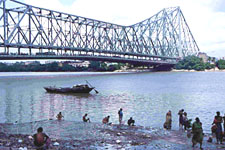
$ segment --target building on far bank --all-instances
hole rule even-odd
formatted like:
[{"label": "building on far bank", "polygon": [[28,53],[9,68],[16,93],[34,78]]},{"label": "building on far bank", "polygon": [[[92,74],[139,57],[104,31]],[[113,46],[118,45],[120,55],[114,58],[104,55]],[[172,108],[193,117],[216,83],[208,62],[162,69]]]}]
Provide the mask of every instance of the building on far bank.
[{"label": "building on far bank", "polygon": [[209,56],[207,56],[207,54],[203,52],[199,52],[198,55],[199,58],[203,58],[202,59],[204,63],[208,62]]},{"label": "building on far bank", "polygon": [[113,65],[118,65],[118,63],[114,62],[106,62],[107,67],[108,66]]},{"label": "building on far bank", "polygon": [[76,67],[87,67],[91,64],[90,63],[89,61],[72,61],[74,62],[70,62],[69,65]]}]

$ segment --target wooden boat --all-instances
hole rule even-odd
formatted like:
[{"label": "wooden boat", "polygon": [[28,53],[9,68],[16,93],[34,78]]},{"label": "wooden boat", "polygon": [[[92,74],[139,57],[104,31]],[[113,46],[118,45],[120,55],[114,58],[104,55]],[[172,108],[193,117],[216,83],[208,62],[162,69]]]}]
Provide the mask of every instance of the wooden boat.
[{"label": "wooden boat", "polygon": [[50,93],[89,93],[92,89],[93,91],[94,87],[90,87],[86,84],[81,84],[83,85],[78,84],[80,85],[75,85],[72,87],[56,87],[54,86],[44,87],[45,90]]}]

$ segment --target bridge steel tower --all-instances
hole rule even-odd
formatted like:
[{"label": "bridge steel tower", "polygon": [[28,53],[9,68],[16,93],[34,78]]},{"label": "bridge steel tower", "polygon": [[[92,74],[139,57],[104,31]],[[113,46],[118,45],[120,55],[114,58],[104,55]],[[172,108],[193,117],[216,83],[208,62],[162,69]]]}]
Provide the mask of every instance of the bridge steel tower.
[{"label": "bridge steel tower", "polygon": [[87,18],[65,13],[37,7],[22,3],[15,0],[0,0],[0,48],[0,54],[13,54],[20,55],[25,53],[28,55],[35,55],[36,53],[53,52],[57,55],[73,55],[77,54],[88,55],[90,54],[95,55],[97,52],[98,56],[106,56],[126,58],[126,56],[136,57],[136,59],[140,59],[153,60],[158,59],[172,62],[173,61],[188,55],[195,55],[200,51],[182,12],[180,7],[165,8],[153,16],[141,22],[128,26],[119,25]]}]

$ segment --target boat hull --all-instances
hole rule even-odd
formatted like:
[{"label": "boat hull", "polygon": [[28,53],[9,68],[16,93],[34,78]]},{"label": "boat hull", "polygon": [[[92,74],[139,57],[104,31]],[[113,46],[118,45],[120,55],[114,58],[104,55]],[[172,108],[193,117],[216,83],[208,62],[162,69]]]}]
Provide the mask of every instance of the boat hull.
[{"label": "boat hull", "polygon": [[61,88],[53,87],[49,86],[51,87],[44,87],[45,90],[50,93],[72,93],[70,94],[75,93],[87,93],[91,92],[91,90],[95,89],[91,87],[82,88],[84,87],[75,88],[71,88],[69,87]]}]

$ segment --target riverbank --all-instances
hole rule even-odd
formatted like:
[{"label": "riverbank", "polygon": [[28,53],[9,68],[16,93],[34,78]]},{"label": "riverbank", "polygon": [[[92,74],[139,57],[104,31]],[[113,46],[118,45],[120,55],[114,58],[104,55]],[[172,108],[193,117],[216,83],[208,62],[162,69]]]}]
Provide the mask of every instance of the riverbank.
[{"label": "riverbank", "polygon": [[206,69],[203,71],[198,71],[191,69],[193,70],[182,69],[178,69],[180,70],[176,69],[172,69],[171,72],[225,72],[225,69],[219,69],[216,67],[212,69]]},{"label": "riverbank", "polygon": [[[37,128],[41,126],[43,127],[45,133],[51,138],[52,142],[50,148],[51,150],[66,149],[70,150],[77,149],[89,149],[93,150],[98,149],[153,149],[165,150],[163,149],[172,150],[194,150],[191,146],[191,138],[187,138],[186,133],[187,132],[174,130],[168,131],[163,129],[138,126],[116,125],[104,125],[100,123],[89,123],[66,121],[48,120],[35,122],[19,124],[0,124],[1,129],[0,138],[0,149],[6,150],[13,149],[24,148],[30,150],[35,149],[31,136],[35,133]],[[207,136],[205,136],[203,144],[203,148],[213,150],[220,149],[224,149],[225,145],[216,145],[214,139],[213,143],[206,143]],[[195,149],[199,149],[199,145],[197,145]]]},{"label": "riverbank", "polygon": [[47,71],[39,72],[0,72],[0,77],[3,76],[28,76],[41,75],[39,76],[48,75],[60,75],[64,74],[71,75],[75,74],[86,75],[92,75],[111,74],[116,74],[133,73],[151,72],[225,72],[225,69],[220,69],[216,68],[212,69],[207,69],[203,71],[190,70],[182,69],[173,69],[170,71],[154,71],[153,69],[133,68],[131,69],[123,69],[112,71],[80,71],[68,72],[64,71],[58,72],[45,72]]},{"label": "riverbank", "polygon": [[173,69],[170,71],[155,71],[152,69],[143,69],[139,68],[127,69],[116,70],[112,72],[128,72],[132,73],[147,72],[225,72],[225,69],[219,69],[216,67],[217,68],[210,69],[206,69],[203,71],[198,71],[191,69],[193,70],[181,69]]}]

